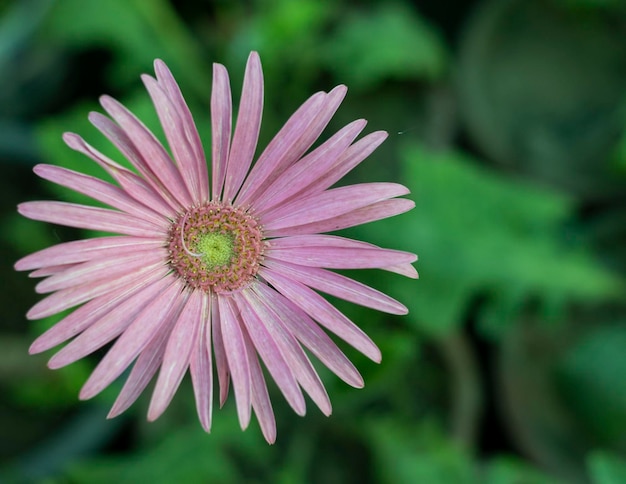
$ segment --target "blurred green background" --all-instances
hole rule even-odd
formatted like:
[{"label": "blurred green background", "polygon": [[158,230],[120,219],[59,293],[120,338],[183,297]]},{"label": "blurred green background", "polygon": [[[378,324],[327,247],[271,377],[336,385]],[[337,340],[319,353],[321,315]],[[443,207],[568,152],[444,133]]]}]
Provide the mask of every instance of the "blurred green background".
[{"label": "blurred green background", "polygon": [[[488,483],[492,484],[571,483],[616,484],[626,482],[626,7],[623,0],[398,0],[394,1],[318,0],[0,0],[0,237],[3,316],[0,320],[0,482],[91,483]],[[273,385],[270,389],[278,423],[278,443],[267,446],[254,420],[247,432],[239,431],[232,398],[216,415],[213,433],[206,436],[197,422],[189,381],[184,382],[167,413],[153,424],[145,422],[149,391],[122,418],[104,420],[119,384],[90,402],[77,402],[78,390],[102,353],[54,372],[44,367],[49,354],[27,356],[30,341],[56,320],[26,322],[24,314],[36,300],[33,281],[11,269],[14,261],[33,250],[86,235],[74,230],[28,221],[16,215],[15,204],[36,198],[86,201],[74,193],[37,179],[30,168],[41,161],[100,174],[91,162],[63,145],[61,133],[73,130],[116,159],[120,158],[86,119],[101,93],[114,95],[162,135],[139,74],[152,71],[153,58],[163,58],[177,77],[197,122],[206,147],[210,146],[209,105],[212,61],[228,67],[237,100],[247,55],[252,49],[260,51],[267,83],[261,145],[269,141],[294,109],[315,91],[346,83],[350,93],[326,134],[361,116],[369,120],[368,131],[383,129],[391,134],[383,146],[343,182],[396,181],[409,186],[417,207],[408,214],[347,231],[348,235],[419,254],[419,282],[368,270],[353,275],[405,302],[410,315],[397,318],[333,300],[381,346],[384,361],[378,366],[343,345],[367,381],[363,391],[350,388],[320,368],[335,408],[327,419],[310,403],[307,417],[297,418]]]}]

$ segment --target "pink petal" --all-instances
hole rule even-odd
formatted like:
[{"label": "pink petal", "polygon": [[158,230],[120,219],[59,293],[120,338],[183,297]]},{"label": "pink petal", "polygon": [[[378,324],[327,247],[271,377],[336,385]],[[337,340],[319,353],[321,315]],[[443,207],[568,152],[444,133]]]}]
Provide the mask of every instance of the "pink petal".
[{"label": "pink petal", "polygon": [[156,264],[167,259],[167,251],[163,248],[135,252],[129,255],[125,254],[118,257],[114,256],[88,261],[71,267],[40,282],[34,289],[39,293],[46,293],[78,286],[105,279],[112,281],[118,277],[141,268],[147,265]]},{"label": "pink petal", "polygon": [[23,216],[36,220],[67,226],[142,237],[154,237],[166,235],[166,230],[142,219],[120,212],[101,208],[56,201],[33,201],[18,204],[18,212]]},{"label": "pink petal", "polygon": [[405,199],[393,199],[386,200],[351,211],[341,215],[300,225],[290,226],[274,230],[265,230],[266,237],[278,237],[313,234],[335,231],[391,217],[408,211],[415,207],[415,203],[411,200]]},{"label": "pink petal", "polygon": [[[74,150],[83,154],[89,157],[104,169],[120,186],[123,190],[136,200],[152,208],[165,217],[172,218],[176,211],[178,204],[169,204],[168,197],[164,197],[162,190],[157,191],[142,178],[111,160],[87,143],[79,136],[73,133],[64,133],[63,138],[67,145]],[[110,120],[101,115],[96,115],[105,119],[108,123],[113,124]]]},{"label": "pink petal", "polygon": [[28,276],[30,278],[36,278],[45,277],[57,274],[62,272],[70,268],[75,266],[76,264],[69,263],[71,264],[64,264],[49,266],[32,271]]},{"label": "pink petal", "polygon": [[288,166],[294,162],[309,148],[308,139],[305,135],[306,129],[317,117],[327,98],[327,94],[319,92],[312,96],[291,116],[287,122],[274,137],[256,161],[242,187],[236,199],[236,204],[242,206],[248,205],[255,200],[257,194],[263,190]]},{"label": "pink petal", "polygon": [[[187,206],[181,203],[176,194],[172,193],[172,188],[167,184],[172,184],[171,176],[169,179],[161,173],[153,171],[152,165],[144,159],[144,155],[139,148],[133,142],[125,131],[109,118],[97,112],[91,112],[88,117],[89,120],[130,162],[137,170],[155,192],[159,194],[175,211],[180,211],[182,207]],[[157,150],[163,150],[163,148],[155,138],[154,141],[158,146]],[[170,159],[169,164],[175,171],[176,169]],[[182,179],[178,181],[182,186]]]},{"label": "pink petal", "polygon": [[245,346],[243,333],[240,320],[228,296],[219,295],[217,298],[219,306],[219,310],[223,344],[232,380],[237,406],[238,415],[241,428],[245,429],[249,424],[251,408],[250,381],[250,369]]},{"label": "pink petal", "polygon": [[387,271],[392,272],[414,279],[418,279],[419,277],[418,273],[414,267],[410,264],[402,264],[398,265],[389,266],[380,268]]},{"label": "pink petal", "polygon": [[116,287],[131,283],[141,284],[143,280],[157,273],[163,276],[169,270],[160,263],[152,266],[146,266],[136,271],[117,278],[112,281],[110,280],[97,281],[82,285],[83,286],[65,289],[54,293],[41,300],[30,309],[27,314],[27,319],[40,319],[55,314],[83,303],[113,291]]},{"label": "pink petal", "polygon": [[211,296],[202,293],[202,303],[199,330],[194,348],[193,348],[190,360],[190,371],[194,392],[198,416],[202,426],[206,432],[210,432],[212,420],[213,382],[213,376],[211,348]]},{"label": "pink petal", "polygon": [[222,200],[229,202],[235,197],[251,165],[257,145],[261,122],[263,106],[263,76],[260,59],[257,52],[252,52],[249,57],[246,68],[236,126],[233,137],[226,172],[226,176]]},{"label": "pink petal", "polygon": [[122,302],[136,293],[150,286],[163,276],[158,272],[142,277],[140,281],[134,280],[121,285],[117,282],[115,289],[106,294],[93,299],[77,309],[50,328],[33,342],[29,350],[30,354],[41,353],[81,333]]},{"label": "pink petal", "polygon": [[273,444],[276,439],[276,423],[265,380],[260,366],[255,348],[248,335],[244,332],[244,341],[248,360],[250,364],[251,390],[251,401],[261,428],[263,435],[268,443]]},{"label": "pink petal", "polygon": [[72,363],[90,354],[111,341],[125,331],[142,310],[163,293],[169,281],[161,279],[141,289],[112,308],[73,340],[54,355],[49,361],[48,366],[53,369],[57,369]]},{"label": "pink petal", "polygon": [[191,206],[193,201],[179,171],[161,144],[139,119],[121,104],[109,96],[101,96],[100,101],[102,106],[124,131],[136,148],[146,164],[175,198],[184,206]]},{"label": "pink petal", "polygon": [[121,335],[95,369],[80,391],[79,398],[83,400],[91,398],[100,392],[116,379],[130,364],[148,344],[158,331],[169,331],[168,327],[177,315],[184,300],[181,293],[182,285],[176,279],[168,278],[175,283],[169,285],[157,298],[153,298],[147,306],[141,311],[130,325]]},{"label": "pink petal", "polygon": [[393,314],[401,315],[409,313],[407,308],[401,303],[379,291],[342,275],[319,268],[302,266],[275,260],[265,260],[264,265],[308,286],[339,298],[367,307]]},{"label": "pink petal", "polygon": [[97,178],[60,167],[49,165],[40,164],[35,166],[33,171],[42,178],[86,195],[119,210],[138,217],[144,220],[152,222],[155,226],[168,225],[167,219],[153,210],[138,202],[128,195],[121,189]]},{"label": "pink petal", "polygon": [[268,268],[264,268],[258,273],[282,294],[319,323],[354,347],[366,356],[376,362],[381,360],[380,350],[365,333],[327,301],[314,291],[302,284]]},{"label": "pink petal", "polygon": [[367,135],[349,147],[328,171],[312,183],[301,192],[300,196],[304,197],[325,190],[333,185],[340,180],[373,152],[387,138],[388,134],[383,131],[377,131]]},{"label": "pink petal", "polygon": [[[224,405],[228,395],[230,376],[230,371],[228,365],[224,343],[222,338],[221,319],[219,310],[219,306],[215,298],[217,296],[212,296],[211,309],[212,331],[213,348],[220,392],[219,401],[220,399],[220,407]],[[211,343],[211,334],[207,332],[207,346],[210,347]]]},{"label": "pink petal", "polygon": [[143,239],[135,237],[113,236],[79,240],[58,244],[29,255],[16,262],[14,268],[19,271],[30,270],[43,267],[77,263],[99,258],[104,258],[114,255],[125,255],[151,249],[156,249],[163,246],[163,241],[159,239]]},{"label": "pink petal", "polygon": [[159,85],[156,79],[144,74],[142,80],[147,90],[151,97],[173,156],[178,166],[181,177],[189,194],[190,194],[193,200],[199,200],[199,190],[198,181],[195,175],[193,168],[196,163],[194,159],[195,155],[193,148],[188,141],[177,109],[172,103],[165,92]]},{"label": "pink petal", "polygon": [[344,86],[338,86],[328,94],[320,92],[313,95],[293,114],[265,149],[255,164],[245,182],[236,200],[239,205],[247,205],[252,203],[256,196],[264,190],[288,167],[300,159],[320,135],[339,106],[347,90]]},{"label": "pink petal", "polygon": [[371,205],[384,200],[408,194],[409,190],[402,185],[391,183],[366,183],[356,185],[341,187],[329,190],[303,198],[297,198],[290,203],[283,204],[264,214],[261,219],[263,224],[268,231],[330,219],[350,212],[357,209]]},{"label": "pink petal", "polygon": [[177,111],[182,125],[182,130],[189,144],[193,156],[185,163],[181,164],[181,171],[190,173],[196,187],[197,196],[196,200],[203,203],[209,200],[208,172],[204,150],[194,120],[180,89],[173,76],[163,61],[157,59],[154,63],[157,79],[160,85],[166,92],[174,107]]},{"label": "pink petal", "polygon": [[124,385],[106,418],[113,418],[121,414],[133,404],[145,389],[161,365],[165,348],[169,335],[168,331],[158,331],[138,357]]},{"label": "pink petal", "polygon": [[331,415],[332,407],[327,393],[317,373],[299,343],[272,306],[271,300],[266,300],[260,293],[255,290],[256,286],[265,284],[258,283],[252,285],[250,291],[242,291],[242,295],[246,300],[251,311],[258,315],[258,319],[265,327],[268,333],[275,341],[288,366],[292,371],[297,380],[325,415]]},{"label": "pink petal", "polygon": [[362,242],[337,236],[325,235],[303,235],[269,240],[269,246],[265,253],[267,259],[273,258],[299,265],[311,267],[320,267],[340,269],[379,268],[414,262],[417,258],[414,254],[390,249],[384,249]]},{"label": "pink petal", "polygon": [[[242,319],[253,344],[274,380],[289,403],[297,414],[302,415],[306,414],[306,406],[303,395],[289,365],[279,347],[275,338],[281,336],[272,332],[266,325],[267,321],[262,320],[263,315],[256,312],[257,309],[265,309],[252,306],[246,294],[237,294],[233,299],[239,309]],[[245,289],[243,293],[249,292]]]},{"label": "pink petal", "polygon": [[309,185],[324,175],[337,160],[346,150],[366,125],[366,121],[358,120],[346,126],[327,141],[299,161],[288,168],[273,182],[263,194],[256,198],[254,203],[255,213],[261,215],[268,210],[279,205],[286,200],[302,191]]},{"label": "pink petal", "polygon": [[301,309],[278,292],[264,284],[257,284],[254,289],[275,311],[282,321],[289,321],[289,331],[325,365],[345,382],[357,388],[363,387],[363,379],[354,366],[325,332]]},{"label": "pink petal", "polygon": [[212,199],[217,200],[221,199],[224,183],[229,155],[230,144],[232,125],[232,99],[230,87],[228,73],[224,66],[220,64],[214,64],[213,69],[213,83],[211,101],[212,143]]},{"label": "pink petal", "polygon": [[157,419],[166,409],[179,386],[188,368],[193,349],[198,345],[197,341],[200,325],[206,322],[202,320],[203,300],[203,293],[199,291],[192,291],[177,321],[169,338],[163,359],[163,364],[160,371],[150,404],[148,412],[148,420],[152,421]]}]

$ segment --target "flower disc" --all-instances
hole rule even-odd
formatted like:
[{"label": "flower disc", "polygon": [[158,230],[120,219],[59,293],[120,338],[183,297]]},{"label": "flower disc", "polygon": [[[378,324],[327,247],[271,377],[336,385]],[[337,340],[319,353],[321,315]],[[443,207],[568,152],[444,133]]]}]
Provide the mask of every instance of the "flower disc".
[{"label": "flower disc", "polygon": [[258,271],[264,248],[262,232],[256,219],[242,210],[217,202],[211,202],[205,205],[191,209],[171,225],[169,242],[170,264],[175,272],[191,287],[208,292],[224,293],[238,290],[250,281]]}]

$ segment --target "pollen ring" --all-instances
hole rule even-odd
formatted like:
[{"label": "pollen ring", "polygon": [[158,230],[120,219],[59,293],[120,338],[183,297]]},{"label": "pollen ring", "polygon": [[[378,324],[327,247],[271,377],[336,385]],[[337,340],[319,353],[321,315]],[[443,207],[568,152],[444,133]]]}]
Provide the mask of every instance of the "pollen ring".
[{"label": "pollen ring", "polygon": [[180,216],[170,227],[168,248],[170,257],[169,263],[175,273],[184,280],[188,286],[208,292],[225,293],[238,290],[250,282],[258,271],[263,254],[263,235],[257,219],[248,213],[232,206],[216,202],[211,202],[199,207],[192,208]]}]

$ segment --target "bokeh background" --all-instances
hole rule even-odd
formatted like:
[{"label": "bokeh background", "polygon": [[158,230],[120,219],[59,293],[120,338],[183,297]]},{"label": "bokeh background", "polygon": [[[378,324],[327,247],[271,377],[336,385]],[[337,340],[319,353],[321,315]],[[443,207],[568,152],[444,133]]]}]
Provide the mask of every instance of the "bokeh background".
[{"label": "bokeh background", "polygon": [[[393,1],[317,0],[0,0],[0,307],[0,482],[91,483],[489,483],[493,484],[574,483],[618,484],[626,481],[626,171],[626,3],[621,0],[397,0]],[[345,181],[396,181],[408,186],[418,207],[408,214],[348,231],[348,235],[419,254],[419,282],[368,270],[354,275],[401,300],[411,309],[407,317],[393,317],[333,300],[381,346],[384,361],[378,366],[344,345],[367,382],[363,390],[352,389],[321,368],[335,411],[327,419],[310,403],[307,417],[296,417],[273,385],[270,389],[278,423],[278,443],[267,446],[255,420],[244,434],[239,430],[232,399],[216,413],[213,433],[204,435],[197,421],[189,382],[185,380],[168,411],[155,424],[145,422],[149,391],[120,419],[104,420],[120,382],[90,402],[77,402],[77,392],[102,352],[56,372],[46,369],[47,355],[27,356],[28,344],[55,320],[26,322],[24,314],[37,299],[31,279],[12,270],[13,261],[34,250],[86,235],[74,230],[28,221],[16,215],[15,204],[30,199],[86,200],[71,192],[38,179],[30,170],[36,162],[49,162],[100,175],[94,164],[63,145],[61,133],[73,130],[116,160],[121,158],[86,120],[101,93],[113,94],[163,136],[138,75],[152,71],[153,58],[165,59],[179,81],[207,147],[210,143],[209,104],[212,62],[223,62],[229,70],[236,100],[249,50],[260,51],[266,78],[266,101],[261,146],[273,136],[294,109],[312,93],[345,82],[350,92],[326,134],[359,117],[369,119],[368,131],[387,129],[390,139]]]}]

